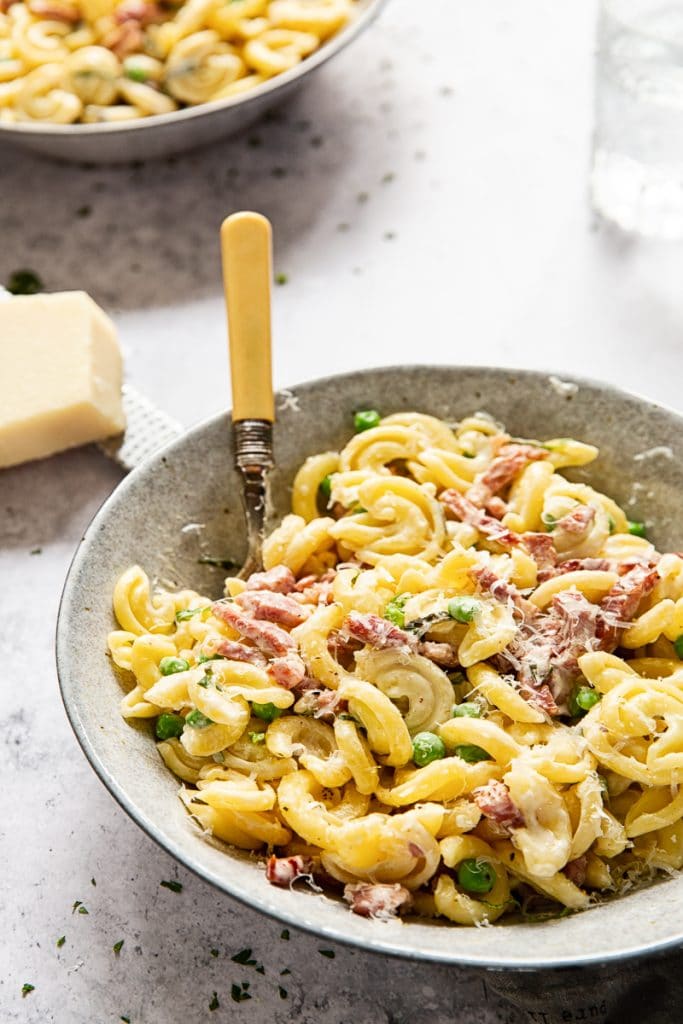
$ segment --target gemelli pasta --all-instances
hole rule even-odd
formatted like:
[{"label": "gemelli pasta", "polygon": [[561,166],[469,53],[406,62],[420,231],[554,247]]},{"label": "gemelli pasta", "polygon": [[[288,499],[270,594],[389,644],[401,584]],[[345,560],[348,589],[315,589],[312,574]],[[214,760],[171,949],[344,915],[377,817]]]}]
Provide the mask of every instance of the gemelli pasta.
[{"label": "gemelli pasta", "polygon": [[229,844],[264,855],[267,881],[285,887],[300,878],[341,894],[356,914],[377,918],[414,914],[469,925],[489,925],[504,915],[574,911],[683,865],[683,556],[659,553],[613,500],[588,485],[570,482],[560,471],[592,462],[598,449],[564,437],[541,442],[515,439],[482,414],[452,425],[412,411],[385,417],[367,409],[355,415],[356,433],[343,450],[308,457],[294,479],[291,512],[264,541],[264,571],[225,581],[225,597],[216,601],[190,590],[154,592],[142,568],[130,567],[115,584],[114,609],[120,627],[108,637],[113,661],[135,680],[121,704],[125,718],[153,718],[160,757],[183,784],[179,795],[196,825]]},{"label": "gemelli pasta", "polygon": [[0,122],[43,121],[60,124],[122,121],[171,112],[180,108],[236,96],[296,66],[339,30],[354,16],[354,0],[129,0],[0,0]]}]

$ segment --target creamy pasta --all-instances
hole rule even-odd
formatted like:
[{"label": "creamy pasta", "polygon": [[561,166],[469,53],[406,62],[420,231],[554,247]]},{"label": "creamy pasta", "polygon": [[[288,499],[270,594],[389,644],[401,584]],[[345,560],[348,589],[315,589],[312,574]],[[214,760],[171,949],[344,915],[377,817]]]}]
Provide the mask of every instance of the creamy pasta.
[{"label": "creamy pasta", "polygon": [[44,121],[58,124],[114,122],[168,113],[183,107],[236,96],[296,66],[352,19],[356,0],[155,0],[0,0],[0,122]]},{"label": "creamy pasta", "polygon": [[683,865],[683,556],[659,553],[613,500],[586,484],[570,482],[560,471],[592,462],[598,449],[576,440],[520,441],[480,414],[453,425],[413,411],[386,417],[369,409],[355,414],[356,433],[342,450],[308,457],[293,480],[292,511],[264,541],[264,572],[225,580],[225,596],[216,601],[193,591],[154,591],[141,567],[130,567],[115,584],[114,609],[120,627],[108,637],[113,661],[135,680],[121,704],[125,718],[154,718],[159,754],[183,784],[179,795],[196,825],[229,844],[266,855],[266,878],[280,886],[304,877],[341,894],[357,914],[380,918],[411,913],[467,925],[490,924],[505,914],[581,910],[601,898]]}]

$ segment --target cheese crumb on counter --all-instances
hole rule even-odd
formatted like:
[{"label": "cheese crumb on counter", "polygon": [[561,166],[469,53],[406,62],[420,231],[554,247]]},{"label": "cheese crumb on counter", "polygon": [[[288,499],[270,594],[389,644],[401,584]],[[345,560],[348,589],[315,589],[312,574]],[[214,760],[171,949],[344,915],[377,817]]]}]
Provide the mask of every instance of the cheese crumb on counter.
[{"label": "cheese crumb on counter", "polygon": [[122,433],[125,424],[121,395],[122,359],[114,324],[85,292],[75,291],[15,297],[0,303],[0,468],[47,456],[66,449]]}]

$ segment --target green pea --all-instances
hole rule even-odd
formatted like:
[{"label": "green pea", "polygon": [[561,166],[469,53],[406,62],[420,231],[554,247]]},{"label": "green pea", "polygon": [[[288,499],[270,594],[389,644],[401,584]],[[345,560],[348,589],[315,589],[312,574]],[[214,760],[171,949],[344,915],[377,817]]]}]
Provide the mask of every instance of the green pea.
[{"label": "green pea", "polygon": [[447,608],[449,616],[459,623],[467,624],[471,622],[480,607],[480,603],[476,600],[470,597],[456,597],[450,601]]},{"label": "green pea", "polygon": [[189,662],[183,658],[168,656],[161,659],[159,663],[159,668],[162,675],[165,676],[188,670],[190,667]]},{"label": "green pea", "polygon": [[384,618],[400,628],[405,628],[405,621],[404,606],[410,595],[408,594],[404,594],[394,597],[387,605],[384,614]]},{"label": "green pea", "polygon": [[418,767],[423,767],[436,760],[444,758],[446,754],[446,748],[441,738],[432,732],[422,732],[415,735],[412,742],[413,750],[413,761]]},{"label": "green pea", "polygon": [[491,755],[482,748],[476,745],[466,744],[456,746],[455,751],[456,755],[469,763],[476,763],[480,761],[491,759]]},{"label": "green pea", "polygon": [[646,539],[646,527],[644,522],[634,521],[628,521],[628,530],[629,534]]},{"label": "green pea", "polygon": [[675,639],[674,644],[674,648],[677,656],[679,660],[683,660],[683,633]]},{"label": "green pea", "polygon": [[197,709],[193,709],[185,718],[185,724],[193,728],[202,729],[214,724],[212,720],[206,716]]},{"label": "green pea", "polygon": [[545,526],[547,532],[552,532],[556,525],[558,521],[556,517],[549,513],[543,513],[541,517],[542,522]]},{"label": "green pea", "polygon": [[577,717],[587,712],[599,702],[601,698],[600,693],[590,686],[578,686],[570,696],[568,703],[570,713],[573,717]]},{"label": "green pea", "polygon": [[332,483],[332,474],[329,474],[324,477],[320,483],[319,488],[320,492],[328,501],[331,495]]},{"label": "green pea", "polygon": [[155,729],[156,735],[159,740],[167,740],[174,737],[179,737],[183,731],[185,723],[185,719],[179,715],[171,713],[163,713],[157,718]]},{"label": "green pea", "polygon": [[282,715],[282,710],[270,702],[261,704],[256,702],[252,704],[252,711],[255,716],[267,722],[271,722]]},{"label": "green pea", "polygon": [[485,894],[489,893],[495,885],[497,878],[496,872],[490,864],[480,859],[468,858],[461,862],[457,870],[458,884],[467,892]]},{"label": "green pea", "polygon": [[481,706],[475,702],[464,702],[462,703],[453,705],[452,712],[452,717],[464,717],[477,718],[481,717]]},{"label": "green pea", "polygon": [[356,433],[361,432],[378,426],[381,418],[380,413],[376,410],[373,409],[369,410],[361,410],[354,413],[354,426]]}]

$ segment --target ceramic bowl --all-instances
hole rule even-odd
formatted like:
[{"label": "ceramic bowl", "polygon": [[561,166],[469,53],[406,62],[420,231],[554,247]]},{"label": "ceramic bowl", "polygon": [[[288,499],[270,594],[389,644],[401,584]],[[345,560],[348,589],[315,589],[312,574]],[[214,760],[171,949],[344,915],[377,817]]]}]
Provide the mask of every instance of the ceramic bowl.
[{"label": "ceramic bowl", "polygon": [[[128,475],[97,514],[77,551],[64,590],[57,635],[58,668],[64,702],[75,733],[92,766],[118,802],[143,829],[181,863],[224,892],[292,925],[369,950],[446,962],[500,968],[533,968],[600,963],[666,948],[683,940],[683,874],[568,918],[540,923],[513,923],[478,929],[418,920],[375,922],[355,916],[335,897],[275,888],[267,883],[257,857],[233,850],[196,832],[178,797],[179,782],[168,772],[155,750],[150,722],[125,722],[118,711],[125,684],[107,656],[106,635],[115,626],[110,601],[116,577],[128,566],[138,562],[154,578],[191,586],[210,595],[221,595],[222,571],[197,563],[203,553],[240,560],[245,549],[238,479],[232,465],[229,416],[221,415],[192,430]],[[516,435],[538,438],[570,435],[600,446],[600,459],[578,475],[615,497],[633,519],[647,519],[650,535],[660,549],[681,548],[683,495],[683,420],[671,411],[608,386],[580,379],[565,385],[543,373],[452,366],[387,368],[328,378],[293,389],[294,400],[280,401],[275,436],[277,468],[271,476],[275,516],[288,512],[289,488],[300,461],[314,452],[341,447],[351,432],[351,413],[358,408],[377,407],[385,414],[414,408],[452,421],[479,409],[490,413]]]},{"label": "ceramic bowl", "polygon": [[34,152],[67,161],[101,164],[120,163],[158,158],[193,149],[235,133],[257,120],[266,111],[278,105],[307,81],[311,74],[358,36],[376,17],[386,0],[357,0],[357,15],[348,25],[298,66],[263,83],[249,92],[227,99],[185,108],[171,113],[117,123],[59,125],[44,122],[0,123],[0,143],[11,143]]}]

